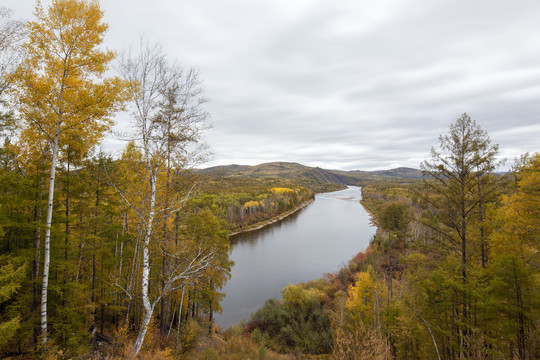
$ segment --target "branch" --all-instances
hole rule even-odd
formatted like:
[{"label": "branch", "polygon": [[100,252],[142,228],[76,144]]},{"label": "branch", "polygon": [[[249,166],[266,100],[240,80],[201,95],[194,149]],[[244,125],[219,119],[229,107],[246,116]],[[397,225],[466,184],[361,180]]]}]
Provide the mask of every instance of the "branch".
[{"label": "branch", "polygon": [[130,301],[133,300],[133,297],[130,292],[123,287],[119,284],[118,283],[116,280],[115,283],[113,285],[117,286],[119,288],[128,296]]},{"label": "branch", "polygon": [[106,167],[105,168],[105,174],[106,174],[109,185],[113,187],[116,191],[122,198],[125,202],[132,210],[136,212],[139,217],[143,218],[143,216],[141,212],[133,205],[131,203],[125,196],[123,192],[114,184],[110,177]]}]

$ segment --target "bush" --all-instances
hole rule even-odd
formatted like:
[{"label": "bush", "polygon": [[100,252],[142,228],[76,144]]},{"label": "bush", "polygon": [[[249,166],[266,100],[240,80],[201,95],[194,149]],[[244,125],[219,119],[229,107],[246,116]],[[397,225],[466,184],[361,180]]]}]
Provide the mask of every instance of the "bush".
[{"label": "bush", "polygon": [[253,340],[258,343],[262,342],[278,351],[292,351],[299,350],[305,353],[314,354],[321,354],[330,353],[333,341],[328,309],[323,308],[321,301],[323,296],[314,289],[304,289],[301,285],[297,286],[291,285],[282,291],[284,298],[283,302],[271,299],[266,302],[264,306],[255,313],[247,327],[251,332]]},{"label": "bush", "polygon": [[193,349],[197,343],[197,340],[203,331],[203,330],[196,320],[190,319],[185,325],[182,330],[179,336],[180,350],[182,353],[186,353]]}]

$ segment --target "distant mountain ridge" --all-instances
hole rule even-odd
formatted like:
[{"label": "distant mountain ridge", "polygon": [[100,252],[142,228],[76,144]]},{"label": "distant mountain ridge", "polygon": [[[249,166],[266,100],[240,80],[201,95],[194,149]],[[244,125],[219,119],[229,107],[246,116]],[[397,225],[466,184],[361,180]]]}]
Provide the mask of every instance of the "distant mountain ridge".
[{"label": "distant mountain ridge", "polygon": [[222,165],[196,170],[197,173],[218,177],[237,178],[247,177],[248,178],[278,178],[296,180],[313,181],[324,184],[325,183],[345,185],[360,185],[368,181],[385,180],[415,180],[423,178],[420,170],[410,168],[402,167],[387,170],[367,171],[356,170],[352,171],[334,170],[323,169],[318,167],[311,167],[296,163],[284,162],[270,162],[252,166],[250,165]]},{"label": "distant mountain ridge", "polygon": [[403,167],[393,168],[395,169],[386,170],[374,171],[370,173],[379,175],[402,179],[422,179],[422,172],[418,169]]}]

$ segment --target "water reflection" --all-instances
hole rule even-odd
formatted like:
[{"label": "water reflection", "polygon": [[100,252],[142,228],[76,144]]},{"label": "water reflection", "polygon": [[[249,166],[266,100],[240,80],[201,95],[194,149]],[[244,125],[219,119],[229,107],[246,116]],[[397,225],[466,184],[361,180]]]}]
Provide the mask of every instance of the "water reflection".
[{"label": "water reflection", "polygon": [[266,299],[280,297],[280,290],[290,283],[303,282],[316,279],[327,273],[334,272],[360,251],[366,248],[375,231],[366,212],[360,204],[361,194],[359,187],[349,187],[348,189],[336,192],[317,195],[315,201],[303,209],[278,223],[259,230],[237,235],[232,239],[231,257],[235,264],[231,272],[231,278],[223,290],[226,296],[222,303],[223,314],[216,316],[217,324],[224,328],[242,320],[248,320],[251,313],[263,305]]},{"label": "water reflection", "polygon": [[299,210],[287,217],[280,221],[262,228],[255,230],[235,235],[230,237],[231,251],[236,245],[243,244],[256,246],[260,241],[264,241],[265,237],[269,236],[273,236],[276,231],[280,231],[281,228],[295,222],[297,217],[309,206],[313,204],[312,202],[305,207]]}]

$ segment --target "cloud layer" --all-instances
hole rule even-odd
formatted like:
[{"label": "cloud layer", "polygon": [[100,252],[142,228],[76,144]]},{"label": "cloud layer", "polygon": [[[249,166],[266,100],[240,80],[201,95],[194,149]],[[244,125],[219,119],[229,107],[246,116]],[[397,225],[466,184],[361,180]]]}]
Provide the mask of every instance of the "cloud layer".
[{"label": "cloud layer", "polygon": [[[171,57],[179,60],[188,66],[198,67],[204,80],[214,127],[208,134],[208,141],[215,154],[213,164],[254,164],[269,161],[289,161],[335,169],[379,169],[400,166],[417,167],[429,154],[430,147],[436,145],[438,136],[446,132],[451,123],[465,111],[489,133],[493,142],[500,144],[501,156],[511,159],[526,152],[539,151],[540,120],[540,20],[540,3],[536,1],[462,0],[429,2],[417,0],[341,1],[305,0],[188,0],[180,2],[169,0],[140,1],[104,0],[102,4],[106,20],[111,25],[106,45],[117,50],[136,45],[142,33],[151,41],[160,42]],[[15,9],[16,16],[30,18],[32,9],[16,0],[8,0],[5,6]],[[108,140],[105,145],[114,146],[114,140]]]}]

